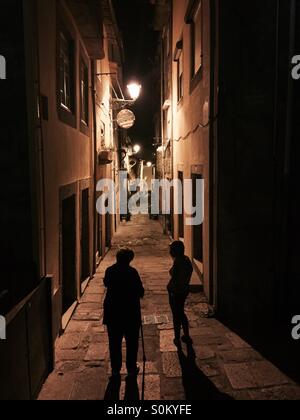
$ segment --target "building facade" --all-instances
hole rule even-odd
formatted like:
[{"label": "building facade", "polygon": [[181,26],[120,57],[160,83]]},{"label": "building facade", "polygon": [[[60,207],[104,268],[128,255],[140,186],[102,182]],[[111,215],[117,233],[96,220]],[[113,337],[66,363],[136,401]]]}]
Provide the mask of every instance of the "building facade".
[{"label": "building facade", "polygon": [[[160,177],[169,179],[168,169],[171,155],[171,179],[204,179],[205,185],[204,203],[205,211],[203,226],[189,227],[185,222],[186,215],[173,215],[173,237],[185,241],[187,254],[191,257],[203,283],[205,294],[220,319],[256,347],[295,376],[299,373],[296,354],[299,350],[299,343],[291,338],[292,319],[299,310],[298,300],[299,292],[298,270],[295,261],[298,245],[293,232],[297,231],[298,221],[294,218],[300,202],[295,186],[300,174],[295,163],[300,154],[296,139],[298,103],[296,97],[300,85],[291,76],[291,63],[299,44],[298,3],[292,0],[287,2],[253,2],[249,8],[237,1],[173,0],[173,2],[156,1],[161,33],[161,79],[162,83],[161,118],[161,134],[157,152]],[[173,211],[175,202],[183,197],[173,194]]]},{"label": "building facade", "polygon": [[[292,319],[299,310],[299,270],[296,261],[299,250],[299,242],[294,235],[298,230],[299,195],[295,186],[299,177],[299,143],[297,139],[299,120],[299,84],[291,78],[292,58],[299,49],[299,2],[293,0],[285,2],[252,2],[251,7],[245,8],[237,1],[231,0],[224,5],[222,1],[217,3],[218,17],[216,40],[218,53],[216,63],[218,75],[215,80],[218,90],[215,94],[215,101],[218,105],[218,118],[215,131],[216,215],[216,264],[215,268],[216,298],[218,312],[224,321],[291,374],[299,379],[299,342],[292,338]],[[251,60],[255,56],[255,66]]]},{"label": "building facade", "polygon": [[162,5],[158,4],[158,12],[163,18],[160,22],[162,27],[161,48],[162,91],[161,112],[161,141],[157,151],[159,171],[163,178],[170,180],[175,179],[182,181],[192,179],[193,187],[193,203],[195,198],[197,180],[204,180],[205,189],[204,198],[205,215],[203,224],[195,226],[188,226],[185,222],[187,214],[176,214],[175,200],[180,200],[184,197],[174,197],[172,201],[173,214],[171,220],[167,220],[166,226],[174,238],[184,241],[187,253],[193,260],[195,269],[203,283],[206,294],[210,298],[211,292],[209,283],[210,273],[210,199],[209,195],[210,177],[209,145],[210,91],[210,1],[179,1],[164,2],[164,14],[161,9]]},{"label": "building facade", "polygon": [[[8,338],[1,348],[1,357],[7,361],[8,371],[2,370],[0,376],[1,387],[0,399],[27,399],[35,396],[43,380],[51,368],[54,360],[53,349],[56,338],[63,332],[97,266],[109,248],[112,237],[120,221],[112,215],[98,215],[96,211],[97,183],[102,178],[117,180],[118,168],[119,135],[114,125],[113,92],[113,78],[122,82],[122,44],[110,1],[37,0],[15,1],[5,4],[1,32],[1,48],[8,61],[8,76],[1,99],[11,105],[18,104],[17,123],[8,112],[3,115],[3,136],[7,146],[1,156],[1,170],[6,170],[5,196],[1,204],[1,226],[7,237],[1,258],[0,313],[8,318]],[[8,166],[9,156],[15,156],[14,166]],[[19,370],[17,359],[24,362]],[[13,27],[8,29],[5,19]],[[19,387],[14,386],[18,376]]]},{"label": "building facade", "polygon": [[[86,2],[50,2],[46,5],[38,1],[39,47],[39,68],[44,159],[44,179],[46,203],[45,215],[46,255],[46,272],[53,276],[53,288],[54,318],[58,323],[54,328],[54,336],[65,326],[83,292],[85,285],[95,271],[96,265],[109,249],[112,236],[117,228],[117,222],[112,215],[101,216],[95,213],[96,185],[101,178],[116,180],[118,168],[117,149],[118,138],[115,134],[113,118],[112,99],[112,73],[121,73],[121,44],[110,2],[95,2],[91,6]],[[59,325],[62,313],[63,323]]]}]

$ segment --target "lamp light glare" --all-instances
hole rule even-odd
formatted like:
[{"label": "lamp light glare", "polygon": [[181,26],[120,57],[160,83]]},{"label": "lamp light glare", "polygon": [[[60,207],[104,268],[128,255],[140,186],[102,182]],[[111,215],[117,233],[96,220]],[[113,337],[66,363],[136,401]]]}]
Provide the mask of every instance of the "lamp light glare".
[{"label": "lamp light glare", "polygon": [[129,92],[130,96],[132,100],[137,100],[139,97],[141,92],[142,86],[136,83],[132,83],[128,85],[127,88]]},{"label": "lamp light glare", "polygon": [[139,153],[141,150],[141,146],[137,145],[135,145],[133,149],[134,153]]}]

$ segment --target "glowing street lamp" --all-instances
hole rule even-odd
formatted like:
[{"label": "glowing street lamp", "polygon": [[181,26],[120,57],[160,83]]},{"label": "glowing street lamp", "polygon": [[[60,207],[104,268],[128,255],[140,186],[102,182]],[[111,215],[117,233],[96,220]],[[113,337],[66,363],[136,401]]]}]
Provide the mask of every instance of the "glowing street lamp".
[{"label": "glowing street lamp", "polygon": [[137,154],[141,151],[141,146],[139,145],[135,145],[133,148],[134,153]]},{"label": "glowing street lamp", "polygon": [[129,92],[130,96],[133,101],[136,101],[139,97],[141,92],[142,86],[136,83],[132,83],[128,85],[127,88]]},{"label": "glowing street lamp", "polygon": [[[118,110],[119,109],[123,109],[134,105],[136,101],[139,97],[141,93],[142,87],[140,84],[136,83],[130,83],[127,87],[129,95],[131,99],[125,99],[124,95],[122,94],[122,98],[116,97],[117,98],[112,98],[112,102],[114,106],[114,109]],[[121,92],[122,92],[122,89],[120,88]],[[132,117],[131,120],[132,122]]]},{"label": "glowing street lamp", "polygon": [[147,162],[147,167],[150,168],[152,167],[152,162]]}]

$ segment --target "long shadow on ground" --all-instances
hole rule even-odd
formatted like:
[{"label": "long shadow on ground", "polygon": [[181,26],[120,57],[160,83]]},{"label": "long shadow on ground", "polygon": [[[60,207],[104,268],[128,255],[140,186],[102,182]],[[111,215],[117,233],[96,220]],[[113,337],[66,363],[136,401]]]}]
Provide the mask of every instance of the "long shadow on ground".
[{"label": "long shadow on ground", "polygon": [[104,399],[104,401],[120,401],[121,380],[121,377],[112,377],[109,381],[105,394]]},{"label": "long shadow on ground", "polygon": [[196,363],[196,355],[192,345],[189,344],[187,354],[186,356],[182,350],[179,350],[178,353],[179,359],[182,371],[182,379],[187,401],[219,401],[234,400],[231,396],[220,392],[217,387],[213,384],[199,368]]},{"label": "long shadow on ground", "polygon": [[[116,378],[111,378],[108,384],[105,394],[104,401],[120,401],[121,381],[121,376]],[[128,377],[127,376],[126,381],[125,395],[124,400],[127,401],[140,401],[140,393],[136,377],[132,378]]]}]

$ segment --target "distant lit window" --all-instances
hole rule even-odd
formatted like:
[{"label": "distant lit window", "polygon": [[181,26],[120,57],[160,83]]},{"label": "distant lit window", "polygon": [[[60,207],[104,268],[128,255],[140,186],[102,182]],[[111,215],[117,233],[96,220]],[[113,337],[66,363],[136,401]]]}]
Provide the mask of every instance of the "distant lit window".
[{"label": "distant lit window", "polygon": [[81,63],[80,76],[81,92],[81,122],[87,125],[88,125],[89,117],[89,88],[88,81],[89,83],[88,71],[88,67],[82,60]]},{"label": "distant lit window", "polygon": [[196,7],[191,20],[191,43],[192,47],[191,56],[191,66],[192,76],[195,76],[200,70],[202,66],[203,49],[202,46],[202,2],[199,2],[198,6]]},{"label": "distant lit window", "polygon": [[74,108],[74,67],[73,42],[67,38],[65,34],[61,32],[59,41],[60,43],[60,48],[59,50],[60,54],[59,61],[60,65],[59,68],[60,98],[60,102],[61,106],[69,111],[73,112]]}]

